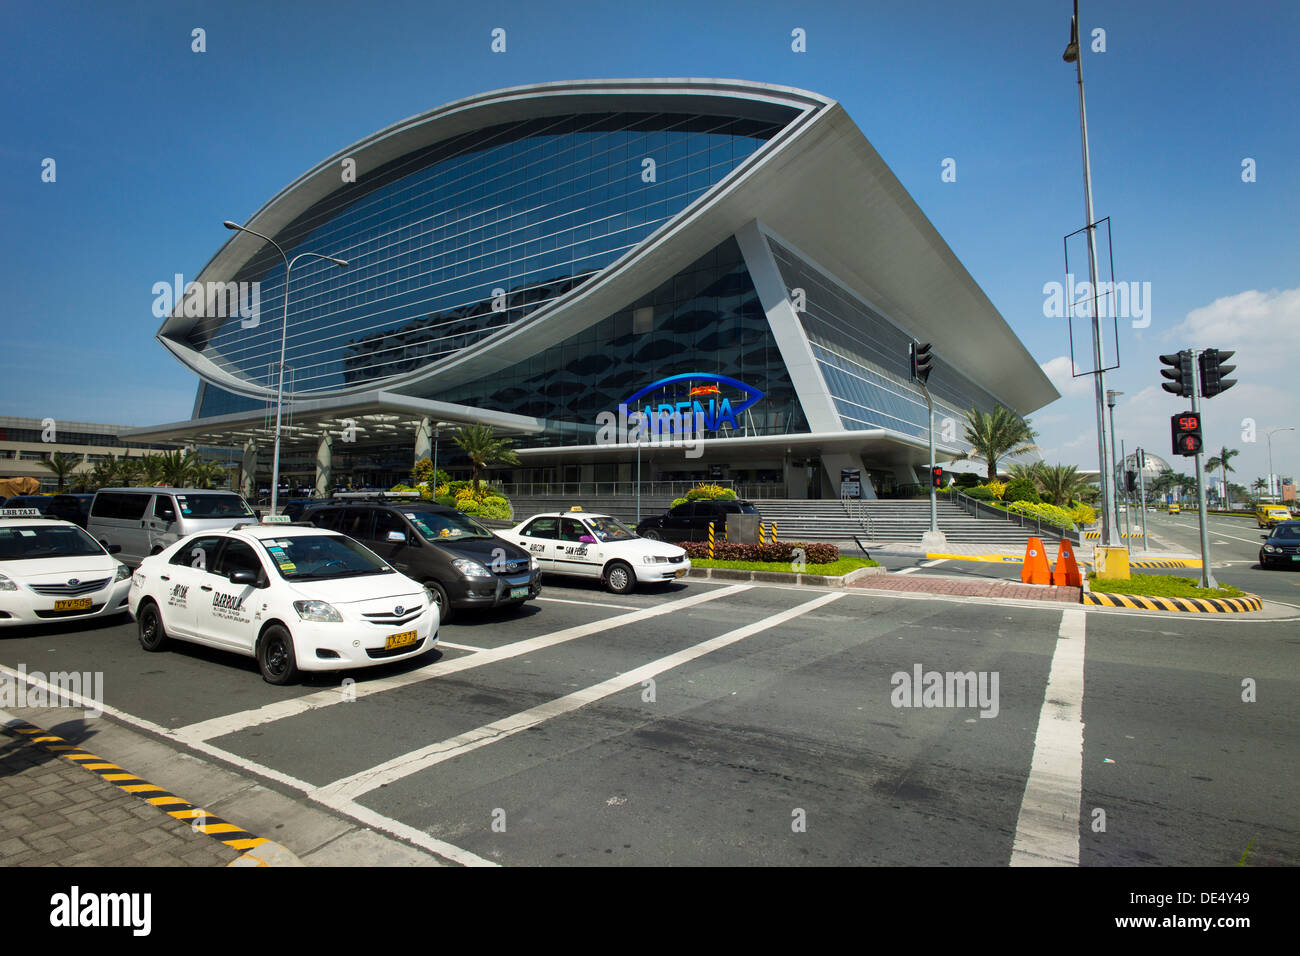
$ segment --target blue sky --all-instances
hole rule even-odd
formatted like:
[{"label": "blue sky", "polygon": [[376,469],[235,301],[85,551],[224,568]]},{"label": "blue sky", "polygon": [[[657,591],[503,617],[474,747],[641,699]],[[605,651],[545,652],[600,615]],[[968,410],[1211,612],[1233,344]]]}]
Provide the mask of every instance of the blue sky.
[{"label": "blue sky", "polygon": [[[1047,460],[1097,466],[1090,379],[1070,379],[1065,321],[1045,317],[1043,284],[1064,279],[1062,237],[1084,223],[1075,71],[1060,58],[1068,36],[1070,0],[972,2],[608,2],[320,3],[54,3],[9,5],[0,46],[1,275],[8,290],[0,355],[0,414],[145,425],[189,417],[197,380],[156,343],[151,286],[178,271],[192,277],[226,238],[222,219],[244,220],[274,193],[327,155],[390,123],[463,96],[522,83],[577,78],[656,76],[734,77],[803,87],[839,99],[1065,396],[1033,416]],[[1293,357],[1300,346],[1300,122],[1300,86],[1293,67],[1300,6],[1292,2],[1082,1],[1082,31],[1104,28],[1106,51],[1085,53],[1096,215],[1112,219],[1116,279],[1152,285],[1148,328],[1120,319],[1121,366],[1108,384],[1126,393],[1117,410],[1120,437],[1168,457],[1168,418],[1182,402],[1160,391],[1156,354],[1191,346],[1237,348],[1242,384],[1206,405],[1207,445],[1240,448],[1236,481],[1266,472],[1265,431],[1300,422]],[[1277,471],[1300,472],[1300,431],[1273,438]],[[507,52],[490,52],[490,32],[507,30]],[[191,29],[205,29],[207,53],[191,52]],[[790,50],[794,28],[806,30],[807,53]],[[56,182],[41,182],[44,158],[56,160]],[[956,182],[940,181],[945,158],[956,161]],[[1242,160],[1256,163],[1256,182],[1242,182]]]}]

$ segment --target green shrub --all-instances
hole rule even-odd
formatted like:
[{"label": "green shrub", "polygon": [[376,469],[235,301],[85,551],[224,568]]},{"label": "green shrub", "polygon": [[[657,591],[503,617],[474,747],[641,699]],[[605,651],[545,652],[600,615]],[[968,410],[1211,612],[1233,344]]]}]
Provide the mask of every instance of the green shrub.
[{"label": "green shrub", "polygon": [[680,505],[688,502],[688,499],[684,497],[673,500],[668,508],[674,508]]},{"label": "green shrub", "polygon": [[956,476],[955,483],[957,487],[963,489],[975,487],[981,483],[979,476],[971,473],[961,473]]},{"label": "green shrub", "polygon": [[702,483],[689,490],[685,498],[686,501],[735,499],[737,496],[733,490],[714,484],[706,484]]},{"label": "green shrub", "polygon": [[1010,512],[1039,518],[1067,530],[1075,527],[1071,512],[1065,508],[1040,502],[1017,501],[1007,507]]},{"label": "green shrub", "polygon": [[448,495],[435,497],[435,502],[440,505],[451,508],[455,508],[457,505],[457,501],[454,496]]},{"label": "green shrub", "polygon": [[1070,510],[1071,517],[1076,527],[1082,527],[1095,522],[1097,517],[1094,509],[1086,503],[1077,502],[1073,504]]},{"label": "green shrub", "polygon": [[995,494],[990,490],[982,486],[973,486],[965,489],[965,494],[980,501],[990,501],[995,500]]},{"label": "green shrub", "polygon": [[[715,542],[714,558],[718,560],[785,562],[793,561],[795,548],[803,549],[804,560],[809,564],[830,564],[840,559],[839,548],[832,544],[821,542],[814,543],[781,541],[773,544]],[[687,542],[682,545],[691,558],[708,558],[708,542]]]},{"label": "green shrub", "polygon": [[1037,503],[1041,501],[1040,497],[1032,481],[1026,478],[1017,478],[1008,483],[1001,499],[1006,503],[1021,502]]}]

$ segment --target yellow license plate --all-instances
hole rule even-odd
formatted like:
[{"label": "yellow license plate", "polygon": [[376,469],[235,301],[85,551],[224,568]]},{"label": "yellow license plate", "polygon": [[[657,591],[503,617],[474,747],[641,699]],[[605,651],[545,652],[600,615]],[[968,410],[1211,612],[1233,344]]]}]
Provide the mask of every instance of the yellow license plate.
[{"label": "yellow license plate", "polygon": [[81,598],[79,599],[73,599],[57,600],[54,605],[54,611],[88,610],[92,605],[92,598]]},{"label": "yellow license plate", "polygon": [[415,643],[417,638],[417,631],[412,630],[388,636],[386,640],[386,649],[390,650]]}]

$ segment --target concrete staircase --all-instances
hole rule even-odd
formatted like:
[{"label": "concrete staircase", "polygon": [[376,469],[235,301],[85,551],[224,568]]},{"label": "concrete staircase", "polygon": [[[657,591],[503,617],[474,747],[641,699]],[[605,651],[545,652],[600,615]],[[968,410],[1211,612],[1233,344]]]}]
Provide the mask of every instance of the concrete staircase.
[{"label": "concrete staircase", "polygon": [[[842,540],[857,536],[865,542],[918,542],[929,527],[929,500],[870,500],[860,503],[867,519],[867,527],[838,500],[765,499],[754,501],[765,523],[776,522],[778,537],[783,540]],[[945,534],[951,547],[966,543],[1022,551],[1030,534],[1042,537],[1046,544],[1060,539],[1045,528],[1040,536],[1037,531],[998,517],[972,517],[959,506],[947,501],[937,502],[938,528]],[[609,514],[631,526],[635,524],[636,498],[628,496],[602,497],[519,496],[512,501],[516,522],[539,512],[568,510],[572,505],[580,505],[583,510]],[[666,512],[672,500],[669,496],[642,496],[641,513],[643,518]]]}]

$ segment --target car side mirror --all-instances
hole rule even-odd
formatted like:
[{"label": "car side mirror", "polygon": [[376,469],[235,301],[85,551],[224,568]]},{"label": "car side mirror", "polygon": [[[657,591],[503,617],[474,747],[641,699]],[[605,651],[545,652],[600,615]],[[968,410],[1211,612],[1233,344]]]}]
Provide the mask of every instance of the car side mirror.
[{"label": "car side mirror", "polygon": [[1260,536],[1262,540],[1267,540],[1272,536],[1269,534],[1263,534]]},{"label": "car side mirror", "polygon": [[591,544],[596,543],[594,537],[590,535],[583,535],[579,537],[579,542],[585,544]]},{"label": "car side mirror", "polygon": [[260,575],[256,572],[251,570],[235,570],[228,576],[232,584],[241,585],[249,585],[256,586]]},{"label": "car side mirror", "polygon": [[404,532],[396,531],[388,531],[385,541],[389,543],[405,544],[407,540],[407,536]]}]

